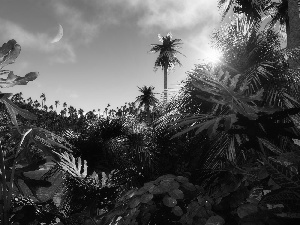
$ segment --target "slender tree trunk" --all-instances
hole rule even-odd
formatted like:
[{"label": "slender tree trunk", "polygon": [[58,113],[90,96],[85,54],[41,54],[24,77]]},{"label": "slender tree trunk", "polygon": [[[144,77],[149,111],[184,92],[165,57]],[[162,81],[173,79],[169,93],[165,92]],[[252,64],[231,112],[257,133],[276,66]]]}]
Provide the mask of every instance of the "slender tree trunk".
[{"label": "slender tree trunk", "polygon": [[[299,13],[298,0],[288,0],[288,18],[289,16],[287,27],[287,48],[291,49],[293,48],[300,47],[300,22]],[[291,69],[295,69],[299,67],[299,62],[296,61],[298,60],[289,60],[289,66]]]},{"label": "slender tree trunk", "polygon": [[168,68],[168,62],[169,61],[165,62],[164,71],[164,103],[168,102],[167,101],[167,82]]}]

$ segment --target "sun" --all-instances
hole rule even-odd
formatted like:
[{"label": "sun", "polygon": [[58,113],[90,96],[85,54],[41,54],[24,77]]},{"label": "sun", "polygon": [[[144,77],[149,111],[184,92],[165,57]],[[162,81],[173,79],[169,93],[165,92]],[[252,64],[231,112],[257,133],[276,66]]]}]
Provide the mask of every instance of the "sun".
[{"label": "sun", "polygon": [[209,62],[210,63],[216,64],[221,62],[222,56],[222,52],[220,52],[220,51],[216,49],[210,48],[209,50],[205,52],[205,60]]}]

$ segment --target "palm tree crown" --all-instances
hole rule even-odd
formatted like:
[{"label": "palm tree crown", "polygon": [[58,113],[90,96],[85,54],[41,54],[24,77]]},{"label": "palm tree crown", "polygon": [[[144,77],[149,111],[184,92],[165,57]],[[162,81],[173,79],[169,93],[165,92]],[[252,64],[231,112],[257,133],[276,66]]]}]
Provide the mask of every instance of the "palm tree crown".
[{"label": "palm tree crown", "polygon": [[158,35],[159,41],[163,44],[151,44],[152,47],[149,52],[154,53],[158,53],[159,51],[159,55],[156,60],[154,65],[154,69],[157,70],[160,66],[164,71],[164,81],[165,97],[165,101],[167,97],[166,89],[167,91],[167,75],[168,69],[172,69],[177,64],[181,66],[182,65],[181,63],[176,56],[177,53],[184,55],[176,49],[180,48],[181,43],[181,39],[173,39],[172,41],[172,35],[173,34],[169,33],[164,37],[163,38],[160,34]]},{"label": "palm tree crown", "polygon": [[141,95],[137,97],[135,103],[137,103],[139,104],[138,108],[144,106],[144,109],[147,115],[147,122],[150,123],[150,108],[151,106],[155,106],[158,101],[155,97],[153,92],[154,88],[153,86],[148,87],[146,86],[141,87],[143,88],[138,87],[140,92],[142,93]]}]

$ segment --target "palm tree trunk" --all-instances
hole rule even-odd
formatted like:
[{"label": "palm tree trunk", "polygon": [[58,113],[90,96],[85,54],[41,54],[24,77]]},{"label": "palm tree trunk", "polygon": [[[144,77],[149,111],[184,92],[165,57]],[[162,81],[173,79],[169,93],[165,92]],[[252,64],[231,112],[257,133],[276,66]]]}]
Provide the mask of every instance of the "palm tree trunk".
[{"label": "palm tree trunk", "polygon": [[167,101],[167,82],[168,68],[168,61],[166,61],[164,67],[164,103],[168,102]]},{"label": "palm tree trunk", "polygon": [[[288,0],[288,18],[289,16],[287,27],[287,48],[291,49],[293,48],[300,47],[300,22],[299,13],[298,0]],[[296,69],[298,66],[299,68],[299,63],[294,60],[289,60],[289,67],[292,69]]]}]

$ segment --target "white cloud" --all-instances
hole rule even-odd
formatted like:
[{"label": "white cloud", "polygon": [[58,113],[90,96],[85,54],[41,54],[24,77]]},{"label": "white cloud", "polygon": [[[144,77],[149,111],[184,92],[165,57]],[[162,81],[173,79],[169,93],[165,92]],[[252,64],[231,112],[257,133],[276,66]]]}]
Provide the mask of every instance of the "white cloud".
[{"label": "white cloud", "polygon": [[10,21],[0,18],[0,40],[4,43],[11,39],[15,39],[22,47],[26,47],[50,54],[50,61],[53,62],[65,63],[68,62],[75,62],[75,54],[72,46],[68,43],[63,41],[53,44],[50,43],[53,38],[48,35],[49,34],[43,33],[32,33],[28,31],[19,25]]},{"label": "white cloud", "polygon": [[[72,41],[88,43],[93,40],[94,37],[98,34],[100,26],[99,21],[98,21],[94,19],[90,21],[86,21],[84,17],[84,11],[67,4],[61,1],[53,1],[52,5],[56,14],[61,18],[64,24],[68,28],[67,33],[68,31],[67,38]],[[87,14],[91,12],[86,12],[86,14]]]},{"label": "white cloud", "polygon": [[140,14],[137,22],[139,26],[145,29],[155,26],[165,29],[170,29],[191,28],[195,26],[200,24],[205,26],[209,26],[214,23],[219,22],[220,17],[217,8],[217,1],[207,0],[112,0],[110,4],[119,5],[130,13],[134,12]]}]

